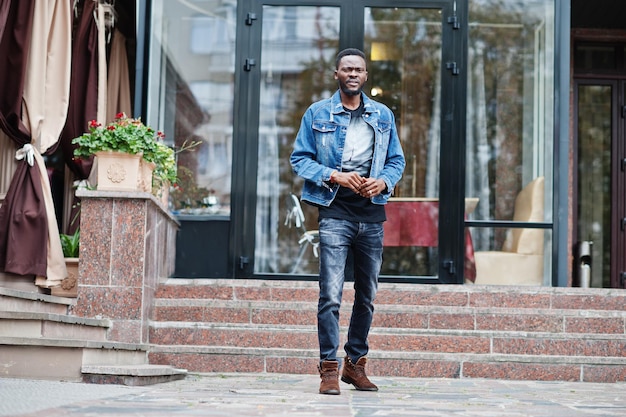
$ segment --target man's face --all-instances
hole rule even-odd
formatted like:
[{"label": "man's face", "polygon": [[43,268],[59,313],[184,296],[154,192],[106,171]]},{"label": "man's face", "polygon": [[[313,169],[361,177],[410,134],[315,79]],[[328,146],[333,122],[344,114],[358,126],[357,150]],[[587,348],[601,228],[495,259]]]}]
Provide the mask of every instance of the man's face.
[{"label": "man's face", "polygon": [[354,96],[359,95],[367,79],[366,63],[364,59],[357,55],[347,55],[340,59],[338,70],[335,70],[334,78],[338,81],[339,87],[343,93],[349,96]]}]

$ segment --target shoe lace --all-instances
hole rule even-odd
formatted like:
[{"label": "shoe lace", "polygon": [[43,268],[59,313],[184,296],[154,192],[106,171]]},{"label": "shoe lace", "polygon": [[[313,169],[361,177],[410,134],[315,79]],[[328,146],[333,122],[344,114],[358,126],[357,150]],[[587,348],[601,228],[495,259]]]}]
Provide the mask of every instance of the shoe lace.
[{"label": "shoe lace", "polygon": [[357,377],[366,377],[365,370],[363,365],[351,364],[354,371]]},{"label": "shoe lace", "polygon": [[323,381],[334,380],[336,380],[338,377],[338,371],[334,370],[332,370],[322,371],[321,376]]}]

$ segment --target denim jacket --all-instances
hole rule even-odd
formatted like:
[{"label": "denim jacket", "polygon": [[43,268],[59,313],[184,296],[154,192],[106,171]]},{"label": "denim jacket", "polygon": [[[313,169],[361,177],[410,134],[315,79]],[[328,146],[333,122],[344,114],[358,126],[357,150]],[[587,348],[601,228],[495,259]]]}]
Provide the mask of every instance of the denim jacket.
[{"label": "denim jacket", "polygon": [[[302,195],[302,200],[323,206],[330,206],[336,195],[339,185],[329,182],[332,171],[341,171],[342,158],[347,130],[351,116],[342,106],[339,90],[330,98],[319,101],[311,105],[304,114],[290,159],[293,170],[299,176],[305,179]],[[375,204],[385,204],[402,175],[405,165],[405,160],[396,128],[394,115],[388,107],[369,98],[362,92],[364,104],[363,117],[366,123],[372,127],[375,135],[373,156],[370,177],[385,180],[386,191],[370,199]]]}]

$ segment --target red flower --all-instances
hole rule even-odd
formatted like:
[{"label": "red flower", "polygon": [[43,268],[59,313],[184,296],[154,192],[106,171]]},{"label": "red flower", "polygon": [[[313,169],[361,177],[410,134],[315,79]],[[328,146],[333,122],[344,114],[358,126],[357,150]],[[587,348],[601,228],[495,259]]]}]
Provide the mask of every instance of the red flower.
[{"label": "red flower", "polygon": [[92,128],[96,128],[101,126],[102,125],[95,120],[91,120],[89,123],[89,127]]},{"label": "red flower", "polygon": [[109,125],[108,127],[107,125],[107,130],[111,131],[115,130],[115,126],[113,125]]},{"label": "red flower", "polygon": [[125,113],[124,112],[120,112],[116,114],[115,118],[117,119],[121,119],[126,117]]},{"label": "red flower", "polygon": [[165,134],[161,131],[158,131],[157,134],[158,137],[162,139],[165,138]]}]

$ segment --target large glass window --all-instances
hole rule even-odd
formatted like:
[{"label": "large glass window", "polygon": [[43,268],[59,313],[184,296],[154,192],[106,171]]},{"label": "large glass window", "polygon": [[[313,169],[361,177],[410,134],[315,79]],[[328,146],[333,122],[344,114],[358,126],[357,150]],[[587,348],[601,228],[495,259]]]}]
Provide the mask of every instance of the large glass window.
[{"label": "large glass window", "polygon": [[[312,102],[331,96],[338,88],[333,76],[335,55],[338,51],[339,16],[337,7],[301,7],[265,6],[263,10],[262,58],[259,115],[255,264],[254,273],[316,274],[318,270],[317,247],[317,208],[299,202],[303,181],[294,175],[289,164],[289,158],[303,113]],[[442,30],[441,9],[391,8],[364,8],[364,48],[368,63],[368,80],[365,91],[372,98],[386,104],[395,114],[397,127],[407,161],[405,175],[394,191],[394,197],[388,206],[385,239],[383,274],[403,276],[436,276],[438,269],[438,220],[440,129],[440,109]]]},{"label": "large glass window", "polygon": [[434,276],[438,275],[439,257],[438,239],[439,207],[439,168],[441,136],[441,85],[442,13],[439,9],[381,8],[365,8],[365,50],[372,51],[369,73],[369,93],[377,100],[386,104],[394,113],[406,161],[405,171],[386,207],[383,274],[405,276]]},{"label": "large glass window", "polygon": [[262,49],[258,139],[258,153],[255,264],[255,273],[313,273],[317,271],[317,209],[299,202],[302,185],[302,181],[293,174],[289,160],[302,115],[311,103],[332,94],[337,88],[332,76],[339,35],[339,9],[335,7],[293,6],[263,6]]},{"label": "large glass window", "polygon": [[[179,182],[173,185],[170,192],[170,205],[174,213],[182,215],[229,216],[230,208],[233,117],[236,14],[236,0],[205,0],[183,1],[153,0],[152,5],[149,76],[147,111],[148,122],[165,132],[167,141],[179,151],[177,155]],[[198,144],[189,150],[182,150],[193,144]]]},{"label": "large glass window", "polygon": [[[466,192],[466,197],[479,198],[475,211],[467,214],[470,220],[546,223],[552,221],[553,136],[554,114],[554,0],[519,1],[515,0],[469,0],[469,22]],[[524,283],[550,282],[550,234],[543,229],[509,228],[481,227],[472,228],[471,233],[476,251],[477,284],[496,278],[496,283],[508,283],[504,276],[496,276],[494,263],[508,262],[511,270],[515,269],[511,260],[516,255],[541,257],[541,266],[533,269],[542,273],[543,277],[529,277]]]}]

